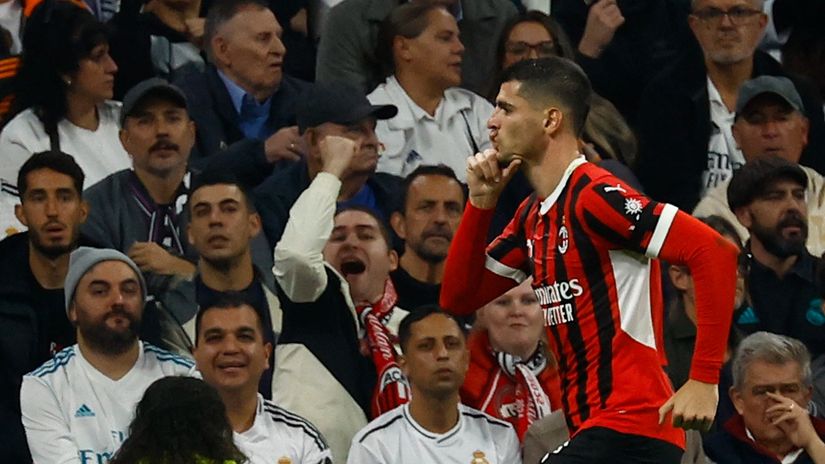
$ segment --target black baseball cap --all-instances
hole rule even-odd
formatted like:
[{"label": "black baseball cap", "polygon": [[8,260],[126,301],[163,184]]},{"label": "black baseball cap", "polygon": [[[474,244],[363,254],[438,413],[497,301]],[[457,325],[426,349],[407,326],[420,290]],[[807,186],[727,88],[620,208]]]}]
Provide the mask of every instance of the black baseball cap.
[{"label": "black baseball cap", "polygon": [[126,118],[130,116],[139,106],[142,101],[149,96],[159,97],[173,102],[180,107],[188,110],[187,100],[183,91],[176,86],[161,78],[153,77],[140,82],[130,89],[124,96],[121,111],[120,121],[122,126]]},{"label": "black baseball cap", "polygon": [[317,83],[304,93],[296,109],[296,118],[300,133],[304,133],[306,129],[330,122],[343,125],[352,124],[370,116],[380,120],[389,119],[395,116],[399,109],[394,105],[372,105],[361,90],[346,83],[340,82],[329,82],[327,83]]},{"label": "black baseball cap", "polygon": [[806,188],[808,180],[805,171],[798,165],[777,156],[772,155],[759,157],[749,161],[734,173],[727,188],[728,205],[732,211],[749,204],[762,193],[772,183],[780,179],[789,179]]},{"label": "black baseball cap", "polygon": [[755,98],[763,94],[769,93],[778,96],[783,100],[794,110],[804,114],[804,107],[800,96],[791,80],[786,77],[765,75],[746,81],[741,87],[739,91],[735,109],[736,117],[740,116],[747,105]]}]

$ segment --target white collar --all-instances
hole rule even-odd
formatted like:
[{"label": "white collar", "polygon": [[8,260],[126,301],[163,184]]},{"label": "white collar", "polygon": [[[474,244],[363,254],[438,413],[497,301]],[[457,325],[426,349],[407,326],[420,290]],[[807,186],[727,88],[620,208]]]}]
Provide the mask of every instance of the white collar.
[{"label": "white collar", "polygon": [[580,154],[572,160],[565,170],[563,175],[555,189],[546,199],[541,202],[539,212],[540,216],[546,214],[553,206],[561,194],[574,170],[587,162],[583,155]]}]

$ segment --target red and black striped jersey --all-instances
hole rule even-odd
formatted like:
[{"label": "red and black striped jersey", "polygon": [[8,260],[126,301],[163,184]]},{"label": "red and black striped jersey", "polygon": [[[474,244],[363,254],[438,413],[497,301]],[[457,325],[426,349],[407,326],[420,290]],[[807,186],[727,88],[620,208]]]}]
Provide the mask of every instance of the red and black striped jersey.
[{"label": "red and black striped jersey", "polygon": [[662,301],[657,257],[678,210],[674,206],[653,201],[602,169],[580,158],[570,164],[556,189],[542,202],[534,195],[525,200],[504,232],[488,246],[485,267],[494,273],[520,282],[532,274],[534,288],[543,310],[550,348],[558,359],[562,388],[562,403],[571,431],[597,426],[609,428],[620,432],[648,436],[684,446],[684,432],[668,424],[658,425],[658,408],[674,394],[662,367],[664,358],[661,341]]}]

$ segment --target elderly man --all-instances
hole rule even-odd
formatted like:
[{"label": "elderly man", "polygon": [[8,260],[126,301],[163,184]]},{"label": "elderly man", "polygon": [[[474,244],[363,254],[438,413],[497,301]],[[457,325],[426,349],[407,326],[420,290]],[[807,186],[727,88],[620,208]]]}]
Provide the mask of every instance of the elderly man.
[{"label": "elderly man", "polygon": [[[688,23],[702,50],[704,61],[689,52],[677,63],[654,78],[643,94],[640,106],[638,126],[641,147],[637,170],[638,177],[652,198],[674,204],[681,209],[691,211],[704,194],[730,177],[745,161],[731,132],[739,89],[746,80],[763,75],[784,75],[781,66],[768,55],[755,49],[768,21],[762,10],[762,0],[693,0]],[[822,103],[811,86],[803,81],[793,80],[811,120],[810,143],[802,155],[800,162],[821,171],[825,168],[825,159],[821,155],[825,149],[825,124],[823,120]]]},{"label": "elderly man", "polygon": [[70,321],[77,327],[77,344],[64,349],[52,359],[24,377],[21,392],[22,419],[33,460],[38,463],[87,462],[108,462],[127,436],[135,407],[148,386],[161,377],[173,375],[190,375],[194,367],[192,361],[140,341],[138,335],[147,294],[145,282],[136,264],[117,250],[80,247],[71,254],[65,285],[65,307]]},{"label": "elderly man", "polygon": [[485,122],[492,113],[492,107],[485,99],[471,92],[457,87],[462,81],[461,66],[465,48],[459,37],[459,29],[455,18],[439,2],[413,2],[401,5],[393,10],[382,25],[382,46],[393,65],[393,73],[367,97],[373,104],[395,104],[398,108],[398,114],[390,120],[379,122],[376,131],[386,149],[378,164],[378,171],[405,177],[421,164],[444,164],[452,168],[462,181],[466,179],[465,159],[470,155],[491,146]]},{"label": "elderly man", "polygon": [[797,338],[805,344],[815,357],[825,352],[825,317],[822,313],[816,273],[821,259],[810,254],[805,245],[808,234],[807,211],[805,190],[808,183],[806,173],[798,166],[776,156],[754,159],[735,173],[728,187],[728,203],[738,220],[750,233],[748,251],[752,258],[746,279],[751,305],[733,316],[736,326],[748,333],[764,330]]},{"label": "elderly man", "polygon": [[[375,48],[379,35],[380,24],[395,7],[405,2],[401,0],[345,0],[330,10],[319,44],[317,63],[317,79],[322,82],[336,80],[345,80],[355,85],[364,92],[370,92],[381,80],[379,59],[376,55]],[[486,93],[490,77],[494,75],[497,65],[493,51],[506,22],[517,14],[516,8],[508,0],[437,0],[455,16],[461,34],[467,46],[466,57],[461,70],[465,87],[477,93]]]},{"label": "elderly man", "polygon": [[325,161],[321,142],[328,136],[342,136],[358,141],[358,155],[352,158],[341,174],[341,188],[335,201],[339,208],[354,205],[369,207],[379,212],[385,223],[396,208],[396,197],[402,180],[392,175],[374,172],[379,161],[381,143],[376,135],[376,122],[396,116],[397,108],[392,105],[371,105],[362,92],[347,84],[337,82],[326,84],[317,84],[305,94],[297,108],[299,128],[307,147],[307,157],[275,172],[255,190],[256,205],[261,215],[264,231],[273,249],[280,239],[290,215],[290,209],[301,194],[323,169]]},{"label": "elderly man", "polygon": [[258,184],[273,168],[273,164],[282,160],[297,159],[302,151],[292,108],[307,84],[283,74],[282,63],[286,51],[280,39],[281,27],[267,5],[257,0],[218,0],[210,8],[206,20],[204,42],[210,64],[203,73],[189,73],[176,82],[184,91],[190,103],[190,112],[198,128],[196,144],[191,161],[194,166],[231,171],[249,185]]},{"label": "elderly man", "polygon": [[450,245],[462,215],[466,196],[462,185],[448,166],[420,166],[405,179],[399,211],[392,213],[391,225],[398,236],[404,240],[404,249],[397,269],[390,274],[399,294],[399,306],[411,309],[428,304],[437,304],[444,270],[444,263]]},{"label": "elderly man", "polygon": [[811,464],[825,462],[825,421],[810,416],[807,407],[812,395],[810,356],[804,345],[795,339],[766,332],[757,332],[744,339],[739,346],[733,362],[733,384],[729,393],[738,414],[727,421],[722,431],[706,440],[705,451],[710,459],[721,464],[756,464],[779,463]]},{"label": "elderly man", "polygon": [[[794,164],[798,163],[803,150],[807,144],[810,121],[805,117],[801,99],[792,82],[784,77],[762,76],[745,82],[739,92],[736,115],[732,130],[733,136],[747,163],[758,156],[773,155],[779,156]],[[801,166],[808,178],[806,189],[806,201],[808,210],[809,230],[807,246],[811,253],[819,257],[825,250],[825,178],[813,169]],[[693,211],[693,215],[699,217],[718,215],[728,220],[736,227],[740,237],[748,238],[748,231],[738,221],[728,206],[727,191],[729,180],[710,190]]]}]

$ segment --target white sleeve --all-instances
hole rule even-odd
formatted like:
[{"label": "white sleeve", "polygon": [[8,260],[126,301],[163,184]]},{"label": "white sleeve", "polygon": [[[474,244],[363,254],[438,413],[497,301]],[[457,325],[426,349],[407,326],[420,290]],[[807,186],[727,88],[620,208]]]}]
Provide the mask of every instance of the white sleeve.
[{"label": "white sleeve", "polygon": [[519,441],[514,429],[511,427],[507,430],[505,439],[499,450],[499,455],[500,457],[499,462],[503,464],[505,463],[522,464],[521,449]]},{"label": "white sleeve", "polygon": [[387,461],[385,459],[381,459],[377,456],[362,443],[357,441],[360,436],[356,435],[352,442],[352,444],[348,455],[347,464],[383,464]]},{"label": "white sleeve", "polygon": [[332,464],[332,454],[330,449],[320,436],[320,432],[314,430],[318,437],[314,437],[307,433],[303,433],[304,441],[304,450],[307,450],[302,457],[301,464]]},{"label": "white sleeve", "polygon": [[61,413],[60,405],[54,391],[38,377],[24,376],[21,391],[21,405],[22,419],[30,451],[35,464],[79,464],[79,451],[69,427]]},{"label": "white sleeve", "polygon": [[[28,131],[28,125],[24,124],[17,124],[13,127],[9,127],[0,134],[0,151],[2,154],[3,161],[0,165],[0,179],[4,180],[9,184],[16,186],[18,172],[20,168],[33,153],[30,148],[23,139],[21,131]],[[34,137],[33,134],[28,137]]]},{"label": "white sleeve", "polygon": [[332,231],[336,202],[342,182],[332,174],[321,172],[315,178],[310,185],[299,197],[290,210],[290,214],[281,239],[275,247],[273,273],[279,285],[290,300],[297,303],[315,301],[323,292],[327,285],[327,274],[324,266],[323,249]]}]

